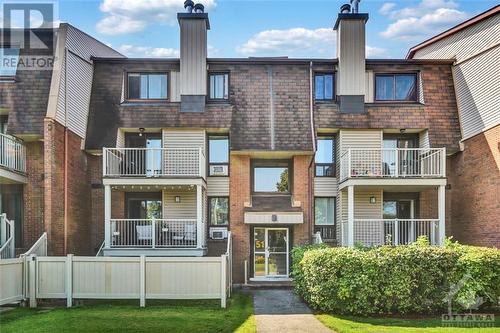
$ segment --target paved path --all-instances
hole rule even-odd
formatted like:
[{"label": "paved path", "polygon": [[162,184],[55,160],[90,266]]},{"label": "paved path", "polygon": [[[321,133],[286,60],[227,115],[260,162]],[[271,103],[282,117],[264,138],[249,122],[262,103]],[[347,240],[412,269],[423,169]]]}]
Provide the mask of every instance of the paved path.
[{"label": "paved path", "polygon": [[270,289],[268,290],[257,290],[253,291],[253,298],[254,310],[256,317],[257,333],[277,332],[290,333],[300,332],[329,333],[333,332],[327,328],[319,321],[314,316],[309,308],[290,289]]}]

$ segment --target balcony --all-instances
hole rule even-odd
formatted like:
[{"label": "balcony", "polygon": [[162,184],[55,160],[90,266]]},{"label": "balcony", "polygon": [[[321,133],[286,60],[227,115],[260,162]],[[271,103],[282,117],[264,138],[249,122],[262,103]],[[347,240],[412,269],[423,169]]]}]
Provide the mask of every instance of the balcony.
[{"label": "balcony", "polygon": [[124,177],[131,178],[201,178],[205,179],[206,174],[205,157],[202,148],[196,147],[191,148],[103,148],[103,177],[114,178]]},{"label": "balcony", "polygon": [[26,181],[25,177],[26,169],[26,152],[24,144],[22,141],[12,136],[0,133],[0,182],[18,182],[25,183]]},{"label": "balcony", "polygon": [[[422,236],[426,236],[432,245],[440,245],[440,240],[439,219],[354,219],[353,242],[365,246],[392,245],[407,245],[415,242],[418,237]],[[343,244],[347,244],[348,234],[348,225],[347,221],[343,221],[341,225],[342,239]]]},{"label": "balcony", "polygon": [[353,148],[349,148],[342,153],[340,161],[340,182],[350,179],[367,179],[422,178],[446,178],[446,168],[445,164],[446,154],[445,148],[381,148],[375,149]]}]

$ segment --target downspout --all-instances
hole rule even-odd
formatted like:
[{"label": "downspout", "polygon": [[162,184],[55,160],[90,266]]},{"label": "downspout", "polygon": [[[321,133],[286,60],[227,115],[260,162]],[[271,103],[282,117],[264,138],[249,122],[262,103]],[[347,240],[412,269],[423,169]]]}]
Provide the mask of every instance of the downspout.
[{"label": "downspout", "polygon": [[312,240],[314,220],[313,222],[314,216],[313,214],[314,210],[314,197],[313,180],[314,174],[312,170],[314,159],[314,155],[316,152],[315,127],[314,118],[314,112],[313,89],[313,63],[314,62],[310,61],[309,72],[309,88],[310,90],[309,99],[311,134],[313,150],[313,156],[311,159],[308,170],[309,177],[308,188],[310,202],[308,216],[309,214],[309,234],[310,240]]},{"label": "downspout", "polygon": [[65,100],[64,103],[65,130],[64,149],[64,229],[64,255],[68,254],[67,253],[68,241],[68,182],[68,140],[67,117],[67,73],[67,57],[68,51],[65,47],[64,59],[65,57],[64,66],[64,88],[65,86],[64,93]]}]

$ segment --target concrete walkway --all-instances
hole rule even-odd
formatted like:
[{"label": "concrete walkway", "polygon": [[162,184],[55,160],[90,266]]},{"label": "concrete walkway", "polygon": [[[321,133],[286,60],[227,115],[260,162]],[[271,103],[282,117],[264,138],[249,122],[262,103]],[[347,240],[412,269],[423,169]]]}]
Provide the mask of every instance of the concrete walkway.
[{"label": "concrete walkway", "polygon": [[290,289],[273,289],[263,290],[253,290],[253,301],[257,327],[257,333],[278,332],[291,333],[300,332],[333,333],[327,328],[319,321],[314,316],[309,308]]}]

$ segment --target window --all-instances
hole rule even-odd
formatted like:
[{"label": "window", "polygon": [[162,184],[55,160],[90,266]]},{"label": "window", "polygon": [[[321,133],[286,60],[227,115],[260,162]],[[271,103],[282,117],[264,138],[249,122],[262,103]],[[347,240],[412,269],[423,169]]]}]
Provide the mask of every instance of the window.
[{"label": "window", "polygon": [[163,100],[168,98],[167,89],[167,74],[163,73],[128,73],[128,99],[158,99],[163,99]]},{"label": "window", "polygon": [[315,197],[315,225],[331,225],[335,224],[335,197]]},{"label": "window", "polygon": [[376,80],[375,84],[376,90],[376,101],[417,101],[417,78],[416,74],[376,74]]},{"label": "window", "polygon": [[209,173],[208,171],[209,176],[228,176],[229,152],[229,138],[226,136],[209,136],[208,141],[209,139]]},{"label": "window", "polygon": [[210,225],[214,225],[218,226],[223,225],[228,225],[229,217],[229,198],[225,197],[210,197],[209,216],[209,221]]},{"label": "window", "polygon": [[317,137],[317,150],[315,156],[315,175],[318,177],[330,177],[335,176],[335,142],[334,137]]},{"label": "window", "polygon": [[2,115],[1,117],[0,115],[0,133],[2,134],[6,134],[7,132],[8,116],[6,116]]},{"label": "window", "polygon": [[0,79],[8,79],[12,80],[16,75],[17,68],[19,57],[19,48],[0,48]]},{"label": "window", "polygon": [[229,73],[213,73],[209,75],[209,100],[227,100],[229,95]]},{"label": "window", "polygon": [[265,162],[255,164],[253,168],[253,192],[272,193],[290,193],[289,164],[288,162]]},{"label": "window", "polygon": [[315,100],[319,101],[332,100],[334,99],[334,74],[330,73],[315,73]]}]

